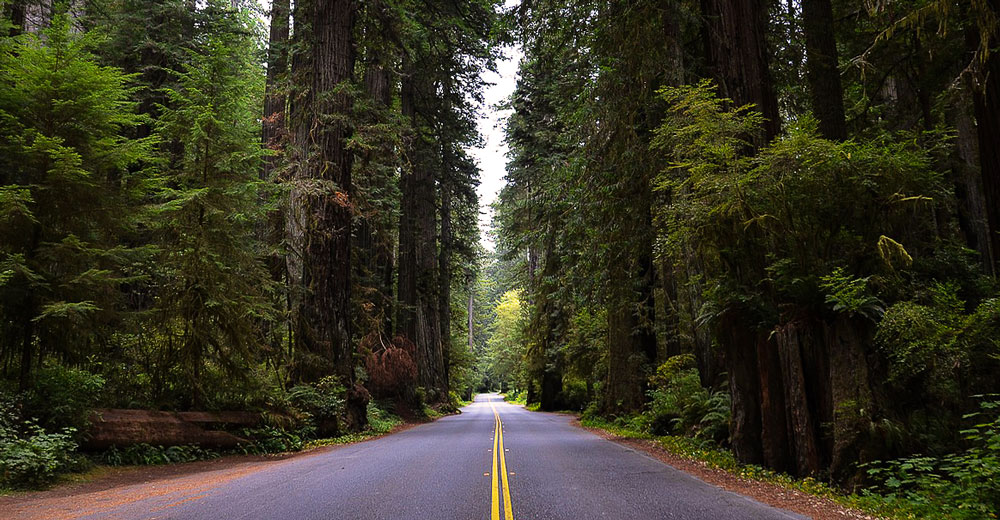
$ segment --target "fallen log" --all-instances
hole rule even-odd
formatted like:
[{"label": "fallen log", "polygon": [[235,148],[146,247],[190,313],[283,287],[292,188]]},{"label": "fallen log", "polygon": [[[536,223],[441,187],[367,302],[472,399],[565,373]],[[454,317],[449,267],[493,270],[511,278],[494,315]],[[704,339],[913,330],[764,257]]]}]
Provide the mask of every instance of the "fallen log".
[{"label": "fallen log", "polygon": [[156,446],[197,445],[208,448],[231,448],[249,441],[217,428],[227,425],[242,426],[252,426],[261,422],[261,415],[249,412],[170,412],[133,409],[97,409],[93,413],[88,434],[82,445],[83,449],[97,450],[145,443]]}]

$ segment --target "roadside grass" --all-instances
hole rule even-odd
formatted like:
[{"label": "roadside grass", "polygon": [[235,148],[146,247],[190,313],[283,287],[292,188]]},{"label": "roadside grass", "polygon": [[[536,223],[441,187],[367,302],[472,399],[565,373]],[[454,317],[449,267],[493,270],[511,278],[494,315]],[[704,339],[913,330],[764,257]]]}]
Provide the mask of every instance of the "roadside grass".
[{"label": "roadside grass", "polygon": [[791,490],[830,500],[842,506],[882,518],[893,519],[914,519],[924,517],[906,504],[866,491],[848,494],[828,484],[812,478],[797,478],[755,465],[742,464],[736,460],[732,452],[709,442],[681,436],[655,436],[602,418],[585,417],[580,420],[584,427],[598,429],[619,437],[634,439],[652,440],[664,449],[677,456],[702,463],[708,467],[725,471],[743,479],[772,484]]},{"label": "roadside grass", "polygon": [[368,411],[369,426],[361,432],[351,433],[336,437],[324,439],[318,439],[306,442],[303,448],[303,451],[319,447],[354,443],[375,438],[380,437],[389,433],[395,428],[403,424],[403,419],[379,408],[370,407]]},{"label": "roadside grass", "polygon": [[530,411],[538,411],[541,403],[533,403],[528,405],[526,401],[527,395],[523,392],[516,392],[514,393],[505,393],[501,395],[505,401],[514,404],[522,405],[523,406]]}]

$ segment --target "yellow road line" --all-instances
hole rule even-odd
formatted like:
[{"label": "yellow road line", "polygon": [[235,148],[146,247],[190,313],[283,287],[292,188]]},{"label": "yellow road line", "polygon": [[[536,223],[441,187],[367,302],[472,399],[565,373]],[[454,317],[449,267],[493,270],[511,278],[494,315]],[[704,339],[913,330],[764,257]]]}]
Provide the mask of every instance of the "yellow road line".
[{"label": "yellow road line", "polygon": [[505,452],[503,440],[503,433],[502,422],[497,414],[499,437],[499,445],[502,481],[503,487],[503,492],[505,520],[513,520],[510,492],[508,478],[508,473],[505,460]]},{"label": "yellow road line", "polygon": [[[503,428],[502,421],[492,401],[491,405],[495,418],[493,469],[491,491],[491,520],[499,520],[499,509],[498,480],[502,482],[503,494],[503,508],[505,520],[513,520],[509,483],[505,457],[505,451],[503,441]],[[500,468],[497,467],[497,455],[499,452],[499,458]],[[498,469],[501,477],[497,478]]]},{"label": "yellow road line", "polygon": [[499,520],[499,507],[498,484],[497,473],[498,463],[498,442],[499,418],[494,409],[495,417],[495,426],[493,440],[493,456],[492,469],[490,474],[491,480],[491,520]]}]

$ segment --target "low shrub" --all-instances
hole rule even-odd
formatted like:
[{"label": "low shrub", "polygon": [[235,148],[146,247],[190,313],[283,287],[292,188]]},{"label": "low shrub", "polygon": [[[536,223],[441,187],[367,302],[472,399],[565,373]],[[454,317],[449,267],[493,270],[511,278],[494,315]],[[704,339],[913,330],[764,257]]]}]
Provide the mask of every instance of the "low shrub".
[{"label": "low shrub", "polygon": [[657,369],[656,374],[650,378],[649,402],[646,411],[638,421],[637,427],[649,429],[650,433],[658,435],[675,434],[710,440],[721,443],[725,442],[729,432],[730,410],[730,394],[723,390],[712,391],[702,387],[693,356],[686,354],[671,357]]},{"label": "low shrub", "polygon": [[341,419],[345,411],[346,389],[336,376],[326,376],[314,384],[306,384],[295,386],[288,391],[288,398],[292,406],[308,415],[309,426],[315,428],[317,436],[335,436],[338,432]]},{"label": "low shrub", "polygon": [[975,423],[962,432],[970,447],[964,451],[940,457],[919,456],[868,465],[868,475],[881,483],[870,491],[884,495],[889,502],[898,502],[922,518],[943,518],[966,519],[993,518],[1000,516],[1000,401],[981,402],[981,412],[964,416]]},{"label": "low shrub", "polygon": [[43,486],[54,481],[60,473],[71,471],[81,466],[79,459],[74,453],[78,445],[73,440],[73,430],[68,428],[59,433],[50,433],[30,422],[26,427],[27,432],[19,435],[9,430],[0,433],[0,486],[14,488],[34,488]]},{"label": "low shrub", "polygon": [[306,439],[314,436],[315,430],[309,427],[296,431],[292,431],[272,426],[264,426],[253,428],[247,428],[240,431],[241,436],[252,441],[240,447],[240,451],[249,454],[256,454],[279,453],[302,450],[306,444]]},{"label": "low shrub", "polygon": [[190,462],[221,457],[220,452],[193,445],[186,445],[163,447],[165,446],[154,446],[143,443],[122,448],[112,447],[100,454],[99,461],[111,466],[140,465],[157,465]]},{"label": "low shrub", "polygon": [[98,403],[106,381],[100,376],[81,369],[71,368],[55,364],[44,367],[36,373],[32,388],[24,396],[25,410],[30,410],[30,418],[36,419],[39,425],[49,431],[59,431],[65,428],[71,428],[78,432],[85,432],[89,426],[89,420],[92,410]]},{"label": "low shrub", "polygon": [[48,432],[31,419],[25,420],[19,412],[20,407],[13,396],[0,392],[0,487],[13,488],[34,488],[43,486],[55,480],[60,473],[80,469],[84,466],[82,459],[74,453],[78,444],[72,439],[75,432],[74,428],[65,428],[56,432]]}]

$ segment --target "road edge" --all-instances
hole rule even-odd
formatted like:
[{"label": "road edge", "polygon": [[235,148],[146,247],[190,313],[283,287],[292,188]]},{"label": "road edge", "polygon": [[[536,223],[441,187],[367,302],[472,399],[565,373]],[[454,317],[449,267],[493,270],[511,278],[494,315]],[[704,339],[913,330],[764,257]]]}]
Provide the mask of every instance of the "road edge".
[{"label": "road edge", "polygon": [[571,424],[607,440],[641,452],[675,469],[716,487],[754,500],[764,504],[819,520],[859,519],[864,520],[876,520],[880,518],[858,510],[848,508],[828,498],[816,496],[796,489],[790,489],[779,484],[743,478],[721,468],[713,467],[702,461],[672,452],[654,439],[641,439],[624,436],[596,427],[582,425],[578,414],[561,413],[558,415],[572,415]]}]

